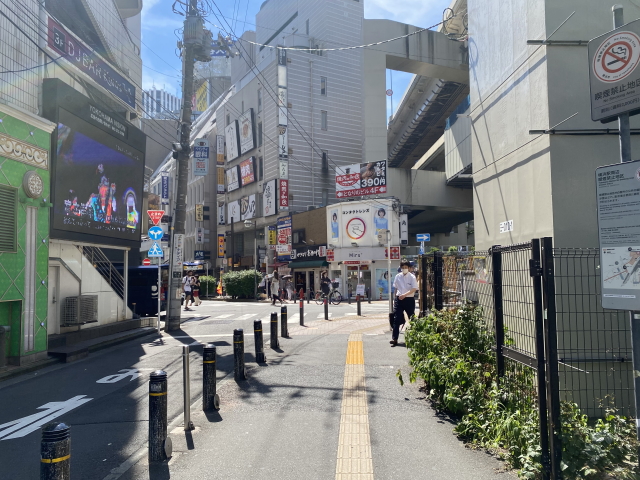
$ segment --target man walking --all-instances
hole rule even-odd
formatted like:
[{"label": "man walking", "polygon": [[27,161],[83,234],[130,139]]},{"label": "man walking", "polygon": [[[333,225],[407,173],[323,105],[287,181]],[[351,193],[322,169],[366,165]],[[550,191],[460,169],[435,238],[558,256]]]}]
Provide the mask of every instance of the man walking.
[{"label": "man walking", "polygon": [[192,293],[192,278],[193,272],[189,270],[186,275],[182,278],[183,289],[185,297],[184,300],[184,311],[192,311],[189,307],[189,302],[193,300]]},{"label": "man walking", "polygon": [[393,348],[398,344],[399,330],[401,325],[405,324],[404,311],[410,319],[415,314],[415,300],[414,295],[418,288],[417,281],[413,273],[410,273],[410,262],[406,260],[402,260],[401,265],[401,273],[397,274],[394,280],[395,297],[394,302],[394,321],[392,333],[392,339],[390,343]]}]

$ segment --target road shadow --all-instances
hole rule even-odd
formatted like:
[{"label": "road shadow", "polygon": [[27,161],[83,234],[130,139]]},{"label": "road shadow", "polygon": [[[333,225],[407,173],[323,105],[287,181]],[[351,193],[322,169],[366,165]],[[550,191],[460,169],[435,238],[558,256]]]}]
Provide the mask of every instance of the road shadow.
[{"label": "road shadow", "polygon": [[204,411],[204,413],[209,423],[215,423],[222,422],[223,420],[219,410],[206,410],[208,411]]},{"label": "road shadow", "polygon": [[169,469],[168,462],[154,462],[149,464],[149,480],[167,480],[171,478]]}]

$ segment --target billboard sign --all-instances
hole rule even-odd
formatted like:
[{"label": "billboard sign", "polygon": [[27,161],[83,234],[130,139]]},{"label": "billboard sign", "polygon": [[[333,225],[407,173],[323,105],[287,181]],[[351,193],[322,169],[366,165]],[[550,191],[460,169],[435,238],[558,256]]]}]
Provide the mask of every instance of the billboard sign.
[{"label": "billboard sign", "polygon": [[387,181],[386,177],[387,161],[374,162],[357,164],[336,168],[336,198],[347,198],[351,197],[382,194],[387,192]]},{"label": "billboard sign", "polygon": [[195,139],[193,149],[193,175],[198,176],[204,176],[208,174],[209,158],[209,143],[207,139],[199,138]]},{"label": "billboard sign", "polygon": [[196,105],[195,112],[204,112],[208,108],[209,104],[209,83],[206,79],[201,86],[197,89],[196,94]]},{"label": "billboard sign", "polygon": [[600,253],[602,304],[603,308],[640,311],[640,226],[637,221],[640,216],[640,160],[601,167],[596,169],[596,193],[598,226]]},{"label": "billboard sign", "polygon": [[226,224],[225,217],[225,203],[223,202],[218,202],[218,225],[224,225]]},{"label": "billboard sign", "polygon": [[239,176],[238,171],[238,166],[234,166],[226,170],[227,190],[229,193],[240,188]]},{"label": "billboard sign", "polygon": [[241,213],[241,220],[251,219],[256,217],[256,196],[257,195],[253,194],[248,196],[243,197],[240,199]]},{"label": "billboard sign", "polygon": [[263,190],[263,217],[271,216],[277,214],[277,201],[276,203],[277,188],[276,179],[274,179],[264,183]]},{"label": "billboard sign", "polygon": [[225,238],[224,234],[218,234],[218,250],[217,257],[220,258],[224,258],[225,250]]},{"label": "billboard sign", "polygon": [[591,117],[593,121],[608,119],[612,120],[617,116],[624,113],[640,110],[640,70],[638,66],[640,62],[640,20],[636,20],[605,34],[595,38],[588,43],[589,74],[591,101]]},{"label": "billboard sign", "polygon": [[225,192],[225,169],[222,167],[218,167],[216,168],[217,174],[216,173],[217,181],[217,193],[220,194],[224,194]]},{"label": "billboard sign", "polygon": [[276,247],[277,257],[279,261],[291,261],[292,229],[292,215],[286,215],[288,216],[278,218],[277,223],[277,242]]},{"label": "billboard sign", "polygon": [[225,129],[225,138],[227,150],[227,160],[228,162],[233,160],[239,156],[239,145],[238,134],[237,121],[233,120]]},{"label": "billboard sign", "polygon": [[268,243],[269,245],[273,245],[275,246],[277,242],[277,233],[276,226],[268,226]]},{"label": "billboard sign", "polygon": [[217,135],[216,138],[216,163],[219,167],[224,165],[224,154],[225,140],[225,136],[221,135]]},{"label": "billboard sign", "polygon": [[204,205],[202,204],[196,204],[194,209],[195,213],[195,221],[198,222],[203,222],[204,220]]},{"label": "billboard sign", "polygon": [[229,202],[228,207],[228,223],[235,223],[241,221],[241,217],[240,200],[235,200],[237,201]]},{"label": "billboard sign", "polygon": [[255,148],[255,139],[254,124],[253,117],[254,119],[253,109],[251,108],[242,114],[238,119],[240,147],[240,154],[242,155]]},{"label": "billboard sign", "polygon": [[240,170],[240,174],[241,186],[243,187],[255,182],[256,179],[255,174],[255,161],[254,157],[251,157],[241,162],[239,166]]}]

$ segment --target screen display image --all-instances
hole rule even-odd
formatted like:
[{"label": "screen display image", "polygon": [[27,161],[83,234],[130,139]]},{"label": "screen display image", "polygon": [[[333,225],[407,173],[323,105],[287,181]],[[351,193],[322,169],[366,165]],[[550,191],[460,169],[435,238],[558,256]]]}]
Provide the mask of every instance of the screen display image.
[{"label": "screen display image", "polygon": [[139,240],[142,223],[142,200],[144,156],[133,148],[106,135],[70,113],[60,109],[59,120],[57,128],[57,148],[53,221],[53,228],[59,230],[132,241]]}]

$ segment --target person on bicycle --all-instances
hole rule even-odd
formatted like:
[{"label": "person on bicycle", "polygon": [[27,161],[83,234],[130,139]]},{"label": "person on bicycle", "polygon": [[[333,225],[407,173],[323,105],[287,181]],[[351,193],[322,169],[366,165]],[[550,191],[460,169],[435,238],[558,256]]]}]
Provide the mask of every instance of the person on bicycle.
[{"label": "person on bicycle", "polygon": [[328,277],[327,272],[322,272],[321,275],[320,285],[322,293],[326,296],[328,296],[330,292],[331,288],[331,282],[329,278]]}]

